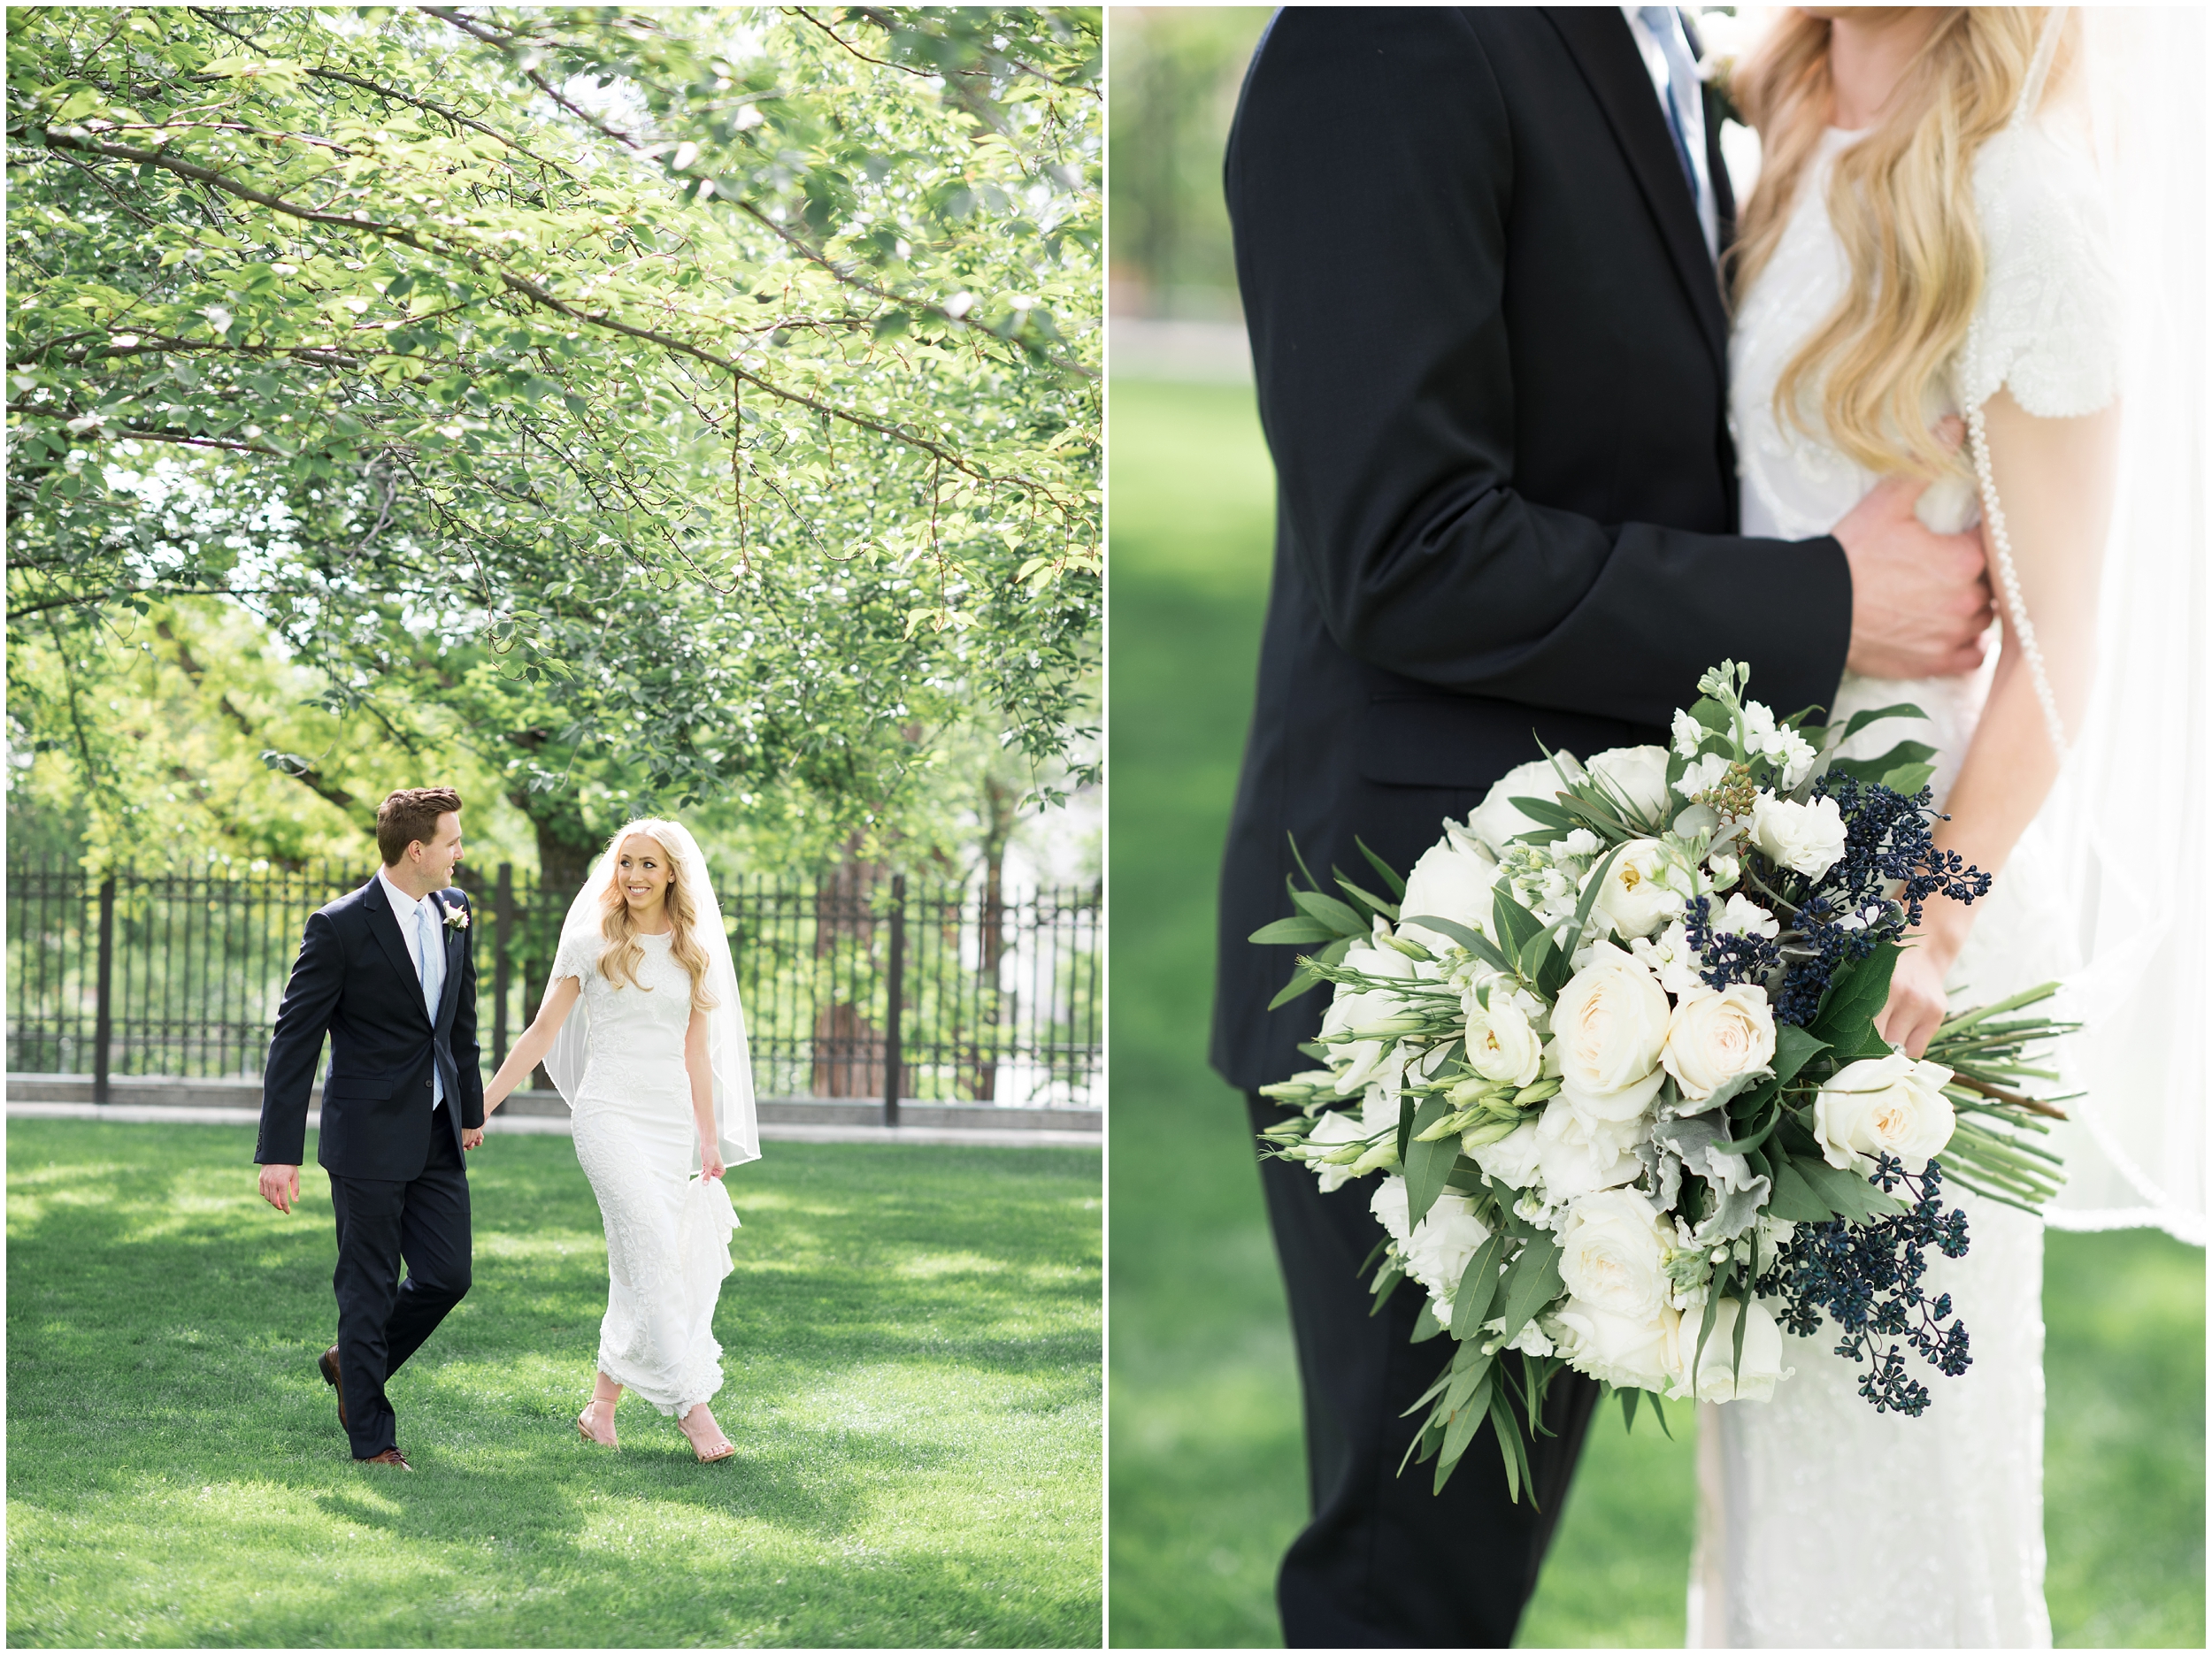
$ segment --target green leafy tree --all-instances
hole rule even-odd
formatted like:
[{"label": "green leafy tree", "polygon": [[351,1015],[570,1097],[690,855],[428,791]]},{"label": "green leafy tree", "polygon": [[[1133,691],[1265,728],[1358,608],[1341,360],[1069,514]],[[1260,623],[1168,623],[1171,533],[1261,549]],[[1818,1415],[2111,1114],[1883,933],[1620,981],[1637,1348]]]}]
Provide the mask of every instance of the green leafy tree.
[{"label": "green leafy tree", "polygon": [[[168,599],[208,594],[249,609],[318,680],[328,711],[366,714],[405,744],[434,702],[532,821],[548,877],[581,871],[594,791],[672,806],[749,790],[801,788],[855,829],[882,824],[945,730],[979,722],[1041,764],[1081,739],[1098,608],[1098,31],[1094,11],[91,8],[9,11],[9,640],[42,635],[65,657]],[[17,722],[43,740],[70,717],[66,684],[42,680],[11,696]]]}]

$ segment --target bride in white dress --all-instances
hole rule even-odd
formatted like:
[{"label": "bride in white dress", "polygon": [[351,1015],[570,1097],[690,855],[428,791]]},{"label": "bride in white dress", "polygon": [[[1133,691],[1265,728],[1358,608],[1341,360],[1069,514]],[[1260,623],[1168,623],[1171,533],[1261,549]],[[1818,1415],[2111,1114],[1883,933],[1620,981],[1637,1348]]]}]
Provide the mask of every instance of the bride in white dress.
[{"label": "bride in white dress", "polygon": [[[1870,757],[1907,735],[1936,749],[1937,845],[2000,877],[1991,896],[1970,908],[1939,900],[1898,969],[1882,1031],[1917,1056],[1953,998],[1982,1004],[2062,974],[2064,922],[2033,824],[2087,699],[2117,425],[2119,290],[2105,252],[2093,172],[2052,119],[2070,60],[2070,24],[2038,9],[1803,10],[1783,19],[1737,70],[1731,90],[1761,134],[1765,160],[1736,251],[1732,386],[1746,533],[1799,540],[1825,533],[1876,486],[1925,487],[1917,509],[1932,528],[1963,528],[1993,484],[2000,511],[1984,525],[2004,639],[1993,663],[1969,677],[1899,683],[1847,673],[1832,716],[1909,701],[1929,715],[1920,729],[1883,722],[1847,750]],[[1704,1408],[1700,1430],[1701,1521],[1688,1630],[1693,1646],[2039,1646],[2052,1642],[2043,1594],[2041,1221],[1954,1188],[1945,1194],[1968,1213],[1970,1252],[1931,1268],[1931,1292],[1954,1292],[1971,1337],[1972,1367],[1916,1419],[1874,1412],[1829,1332],[1785,1341],[1793,1376],[1765,1406]]]},{"label": "bride in white dress", "polygon": [[725,1460],[735,1452],[707,1406],[724,1381],[712,1322],[722,1279],[733,1268],[727,1245],[738,1222],[721,1179],[726,1168],[759,1156],[747,1042],[729,945],[703,859],[689,831],[670,821],[634,821],[617,834],[571,908],[540,1012],[486,1091],[487,1116],[542,1061],[572,1108],[575,1150],[601,1206],[609,1252],[609,1305],[601,1328],[595,1391],[577,1423],[586,1439],[616,1447],[615,1406],[626,1386],[677,1421],[700,1461]]}]

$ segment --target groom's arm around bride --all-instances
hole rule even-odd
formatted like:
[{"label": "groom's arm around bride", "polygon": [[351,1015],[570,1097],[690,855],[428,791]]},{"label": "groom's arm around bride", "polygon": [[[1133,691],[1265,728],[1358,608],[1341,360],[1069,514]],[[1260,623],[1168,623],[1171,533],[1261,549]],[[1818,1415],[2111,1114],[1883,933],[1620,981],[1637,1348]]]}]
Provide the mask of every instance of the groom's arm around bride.
[{"label": "groom's arm around bride", "polygon": [[[1363,869],[1356,839],[1402,870],[1504,772],[1549,747],[1579,754],[1650,741],[1715,661],[1746,661],[1778,709],[1832,703],[1846,666],[1890,678],[1954,673],[1975,665],[1990,609],[1978,539],[1931,533],[1912,515],[1914,490],[1879,490],[1832,536],[1792,542],[1739,535],[1736,464],[1726,420],[1729,322],[1714,261],[1733,226],[1717,106],[1679,51],[1673,81],[1617,9],[1283,10],[1255,54],[1231,137],[1225,176],[1263,426],[1278,471],[1277,545],[1255,710],[1224,866],[1213,1063],[1247,1092],[1303,1069],[1325,994],[1267,1009],[1295,954],[1245,941],[1283,912],[1293,839],[1315,871]],[[1323,1198],[1302,1171],[1268,1162],[1263,1178],[1288,1284],[1306,1402],[1313,1520],[1287,1558],[1279,1594],[1293,1644],[1504,1644],[1533,1582],[1595,1389],[1563,1382],[1534,1475],[1544,1513],[1507,1504],[1497,1456],[1471,1452],[1440,1498],[1422,1467],[1394,1475],[1416,1423],[1396,1417],[1434,1375],[1433,1347],[1410,1348],[1408,1295],[1373,1319],[1356,1269],[1379,1232],[1355,1190]],[[1641,29],[1679,28],[1670,11],[1644,8]]]}]

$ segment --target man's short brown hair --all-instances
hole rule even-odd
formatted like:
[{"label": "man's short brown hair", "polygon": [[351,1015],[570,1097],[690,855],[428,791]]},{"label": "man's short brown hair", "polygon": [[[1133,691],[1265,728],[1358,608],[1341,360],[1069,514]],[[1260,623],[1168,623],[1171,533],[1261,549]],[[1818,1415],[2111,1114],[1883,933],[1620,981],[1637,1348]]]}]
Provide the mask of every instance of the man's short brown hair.
[{"label": "man's short brown hair", "polygon": [[398,790],[385,797],[377,812],[376,839],[385,867],[396,866],[403,857],[410,845],[417,840],[428,844],[435,836],[438,818],[444,813],[460,811],[464,807],[458,793],[448,786]]}]

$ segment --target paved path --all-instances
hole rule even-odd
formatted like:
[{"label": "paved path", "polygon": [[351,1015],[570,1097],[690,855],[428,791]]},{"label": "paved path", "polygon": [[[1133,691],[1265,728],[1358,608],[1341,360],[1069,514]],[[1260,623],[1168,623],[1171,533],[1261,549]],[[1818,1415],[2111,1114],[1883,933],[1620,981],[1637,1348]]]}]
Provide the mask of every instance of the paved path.
[{"label": "paved path", "polygon": [[[764,1122],[759,1128],[763,1141],[963,1145],[990,1148],[1102,1147],[1102,1131],[863,1126]],[[124,1123],[258,1125],[259,1111],[245,1108],[12,1102],[7,1105],[8,1118],[96,1120]],[[571,1126],[568,1115],[511,1115],[495,1111],[488,1129],[492,1134],[569,1135]],[[309,1111],[308,1129],[319,1129],[319,1110]]]}]

